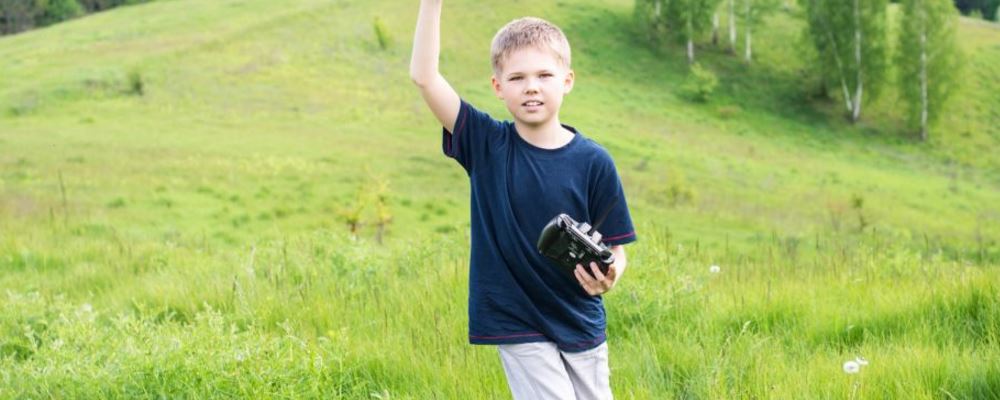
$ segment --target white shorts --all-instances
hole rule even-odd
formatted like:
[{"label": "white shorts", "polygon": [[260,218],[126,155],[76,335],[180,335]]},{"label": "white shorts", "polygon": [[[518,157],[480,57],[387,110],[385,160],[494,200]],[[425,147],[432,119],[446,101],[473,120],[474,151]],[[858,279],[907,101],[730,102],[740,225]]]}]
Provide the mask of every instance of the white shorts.
[{"label": "white shorts", "polygon": [[580,352],[562,352],[551,342],[538,342],[521,344],[499,345],[498,349],[514,400],[557,399],[588,400],[592,399],[609,400],[613,398],[610,388],[610,373],[608,359],[608,347],[606,342],[595,348]]}]

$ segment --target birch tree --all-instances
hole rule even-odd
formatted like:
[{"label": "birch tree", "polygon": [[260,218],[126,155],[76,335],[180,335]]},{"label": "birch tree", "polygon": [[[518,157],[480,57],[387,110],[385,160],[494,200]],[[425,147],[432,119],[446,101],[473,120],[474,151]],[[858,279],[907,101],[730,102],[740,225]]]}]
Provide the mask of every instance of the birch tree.
[{"label": "birch tree", "polygon": [[645,32],[649,41],[654,42],[660,41],[667,36],[667,20],[665,14],[666,3],[670,0],[636,0],[634,8],[635,18],[641,32]]},{"label": "birch tree", "polygon": [[752,60],[752,31],[762,20],[767,15],[777,10],[779,6],[779,0],[744,0],[743,14],[745,30],[744,60],[749,64]]},{"label": "birch tree", "polygon": [[884,85],[888,61],[887,57],[886,12],[887,0],[802,0],[808,24],[808,32],[816,49],[817,58],[815,62],[826,64],[819,69],[825,74],[823,78],[828,82],[828,86],[840,87],[847,113],[852,123],[860,120],[862,105],[875,99]]},{"label": "birch tree", "polygon": [[694,46],[695,37],[704,33],[710,25],[712,16],[718,4],[718,0],[671,0],[667,7],[667,24],[674,37],[680,41],[686,43],[688,60],[692,65],[695,61]]},{"label": "birch tree", "polygon": [[921,140],[927,141],[929,134],[929,128],[939,117],[952,92],[952,88],[959,75],[959,54],[956,39],[957,12],[949,0],[904,0],[896,62],[898,73],[898,82],[901,96],[907,104],[909,128],[919,130]]},{"label": "birch tree", "polygon": [[635,11],[637,22],[642,30],[646,32],[651,41],[658,41],[664,39],[674,39],[686,44],[689,63],[694,63],[695,59],[694,50],[694,40],[699,36],[705,34],[712,24],[714,12],[720,0],[636,0]]}]

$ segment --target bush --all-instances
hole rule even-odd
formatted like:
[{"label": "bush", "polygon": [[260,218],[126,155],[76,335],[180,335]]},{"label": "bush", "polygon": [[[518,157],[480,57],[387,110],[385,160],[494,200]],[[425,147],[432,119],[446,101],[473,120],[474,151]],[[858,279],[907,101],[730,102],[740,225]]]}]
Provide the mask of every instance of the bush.
[{"label": "bush", "polygon": [[713,72],[700,66],[700,64],[696,63],[691,66],[691,74],[688,78],[682,89],[686,95],[695,101],[704,102],[708,100],[713,93],[718,84],[718,79]]},{"label": "bush", "polygon": [[144,81],[141,72],[137,70],[130,70],[127,76],[127,93],[133,95],[140,96],[144,95]]},{"label": "bush", "polygon": [[386,50],[390,46],[391,42],[391,37],[386,26],[383,22],[379,17],[375,17],[373,22],[373,26],[375,33],[379,46],[382,50]]},{"label": "bush", "polygon": [[76,0],[49,0],[44,3],[44,7],[36,19],[38,26],[45,26],[53,24],[77,17],[83,14],[84,10]]},{"label": "bush", "polygon": [[94,12],[101,11],[120,6],[144,3],[152,1],[153,0],[78,0],[81,5],[89,12]]}]

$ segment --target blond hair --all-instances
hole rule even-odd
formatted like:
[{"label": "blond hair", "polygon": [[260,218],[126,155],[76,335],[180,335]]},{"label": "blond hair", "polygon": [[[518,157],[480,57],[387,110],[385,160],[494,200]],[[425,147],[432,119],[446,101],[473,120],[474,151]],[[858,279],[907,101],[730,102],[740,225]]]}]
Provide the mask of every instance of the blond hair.
[{"label": "blond hair", "polygon": [[561,30],[555,25],[542,19],[533,17],[525,17],[511,21],[499,30],[492,41],[491,52],[492,66],[495,74],[499,74],[502,65],[513,51],[529,47],[547,48],[553,52],[566,68],[570,68],[571,54],[569,42]]}]

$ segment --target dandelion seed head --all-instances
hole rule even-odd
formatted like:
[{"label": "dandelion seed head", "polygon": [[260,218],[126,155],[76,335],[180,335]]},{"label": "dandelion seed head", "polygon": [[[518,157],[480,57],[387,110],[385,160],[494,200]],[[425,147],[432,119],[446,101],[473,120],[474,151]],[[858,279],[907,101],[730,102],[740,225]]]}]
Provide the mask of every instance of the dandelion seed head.
[{"label": "dandelion seed head", "polygon": [[843,369],[845,373],[850,374],[855,374],[859,372],[860,370],[860,365],[857,361],[852,360],[845,362],[843,365]]},{"label": "dandelion seed head", "polygon": [[721,268],[717,265],[713,265],[709,267],[709,272],[713,274],[717,274],[717,273],[721,272]]}]

